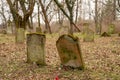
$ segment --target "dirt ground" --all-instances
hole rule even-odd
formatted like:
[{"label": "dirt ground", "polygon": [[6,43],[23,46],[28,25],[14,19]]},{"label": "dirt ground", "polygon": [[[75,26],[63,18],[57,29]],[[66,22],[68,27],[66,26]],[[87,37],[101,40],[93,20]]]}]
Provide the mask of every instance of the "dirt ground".
[{"label": "dirt ground", "polygon": [[84,62],[85,62],[85,69],[84,71],[73,69],[75,70],[64,70],[60,68],[60,60],[56,47],[56,40],[58,39],[58,35],[47,35],[46,44],[46,60],[47,66],[42,67],[39,67],[35,64],[30,64],[26,63],[26,48],[25,43],[23,44],[15,44],[14,37],[15,36],[10,35],[6,35],[0,34],[0,80],[55,80],[56,76],[57,78],[58,76],[59,80],[120,80],[120,37],[97,37],[94,42],[83,42],[81,36],[77,35],[80,39],[80,44]]}]

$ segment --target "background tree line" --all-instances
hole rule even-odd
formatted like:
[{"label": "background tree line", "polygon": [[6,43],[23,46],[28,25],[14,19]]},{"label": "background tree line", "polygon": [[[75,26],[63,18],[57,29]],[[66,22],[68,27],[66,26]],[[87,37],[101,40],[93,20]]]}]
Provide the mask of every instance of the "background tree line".
[{"label": "background tree line", "polygon": [[[118,0],[90,0],[92,1],[88,0],[0,0],[0,5],[1,3],[0,10],[1,24],[5,24],[6,27],[10,25],[7,24],[14,23],[16,31],[17,31],[17,28],[21,28],[28,29],[31,31],[33,31],[38,27],[41,32],[50,33],[52,33],[54,29],[56,26],[53,27],[53,24],[57,24],[60,26],[58,29],[61,27],[64,27],[65,21],[69,21],[70,24],[66,26],[69,28],[69,33],[72,34],[75,30],[80,31],[81,31],[81,26],[83,26],[82,24],[86,22],[94,22],[94,26],[95,25],[93,30],[98,34],[101,34],[103,26],[104,25],[109,25],[117,20],[119,20],[120,5],[120,1]],[[34,24],[38,23],[37,24],[37,25]]]}]

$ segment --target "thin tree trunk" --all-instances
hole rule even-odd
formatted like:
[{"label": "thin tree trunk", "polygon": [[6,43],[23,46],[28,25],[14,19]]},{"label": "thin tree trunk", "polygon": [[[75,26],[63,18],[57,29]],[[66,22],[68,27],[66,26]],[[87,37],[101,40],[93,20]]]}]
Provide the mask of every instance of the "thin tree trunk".
[{"label": "thin tree trunk", "polygon": [[[63,8],[58,1],[59,0],[54,0],[54,1],[63,13],[68,19],[70,22],[70,26],[71,24],[74,25],[74,26],[80,33],[80,30],[73,21],[72,23],[71,20],[71,16],[68,15],[64,9]],[[71,9],[70,11],[71,8],[68,8],[70,13]],[[69,3],[67,4],[69,5]],[[71,13],[69,14],[71,15]],[[73,29],[72,27],[71,29]],[[66,3],[67,3],[67,2],[66,1]],[[70,6],[68,6],[68,7],[69,7]],[[71,30],[70,29],[70,31],[71,31]]]},{"label": "thin tree trunk", "polygon": [[95,30],[98,35],[98,8],[97,10],[98,6],[98,0],[95,0]]},{"label": "thin tree trunk", "polygon": [[50,35],[52,33],[48,19],[46,12],[46,11],[43,4],[41,0],[39,0],[39,2],[41,6],[42,10],[45,20],[45,22],[46,30],[49,31]]},{"label": "thin tree trunk", "polygon": [[76,22],[77,24],[78,18],[78,14],[79,10],[78,12],[79,8],[79,1],[77,0],[76,12],[75,24]]},{"label": "thin tree trunk", "polygon": [[37,3],[38,9],[38,28],[35,29],[37,29],[36,31],[37,33],[37,31],[41,33],[42,32],[40,20],[40,8],[39,3]]},{"label": "thin tree trunk", "polygon": [[113,5],[113,10],[114,8],[113,13],[114,11],[113,15],[114,14],[113,20],[116,20],[116,0],[114,0]]}]

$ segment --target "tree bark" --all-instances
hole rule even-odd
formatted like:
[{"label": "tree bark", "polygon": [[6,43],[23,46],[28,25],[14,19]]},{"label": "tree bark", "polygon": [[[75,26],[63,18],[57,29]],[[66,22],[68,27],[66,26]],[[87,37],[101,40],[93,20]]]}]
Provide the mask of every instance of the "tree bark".
[{"label": "tree bark", "polygon": [[98,0],[95,0],[95,30],[97,34],[99,34],[98,29],[98,8],[97,10],[98,6]]},{"label": "tree bark", "polygon": [[[45,20],[45,26],[48,33],[48,30],[51,35],[52,32],[50,26],[50,24],[48,20],[47,14],[47,10],[48,8],[45,9],[45,8],[41,0],[39,0],[39,2],[41,6],[42,10]],[[50,1],[49,5],[51,3]]]},{"label": "tree bark", "polygon": [[73,35],[73,24],[75,28],[79,31],[80,31],[80,30],[73,21],[73,9],[75,1],[71,2],[68,0],[65,1],[67,6],[67,8],[69,12],[70,15],[69,16],[65,10],[64,10],[62,6],[58,1],[59,0],[54,0],[54,1],[63,13],[68,19],[70,22],[70,28],[69,33]]},{"label": "tree bark", "polygon": [[[15,26],[16,26],[16,42],[19,43],[19,41],[17,41],[18,39],[17,38],[19,38],[21,36],[17,35],[19,32],[18,31],[19,28],[21,28],[24,29],[23,31],[23,35],[22,35],[24,37],[25,35],[24,33],[26,33],[24,31],[26,27],[26,24],[29,19],[29,16],[32,14],[34,8],[35,0],[29,0],[29,5],[28,5],[28,9],[26,11],[25,4],[24,4],[25,2],[23,0],[17,1],[17,0],[14,1],[16,2],[16,5],[15,5],[16,7],[14,7],[14,5],[11,0],[7,0],[7,3],[8,3],[11,12],[15,23]],[[20,3],[20,6],[22,7],[22,11],[23,11],[23,17],[18,13],[19,10],[18,10],[18,2]],[[24,38],[23,38],[24,39]],[[24,41],[24,40],[23,41]]]}]

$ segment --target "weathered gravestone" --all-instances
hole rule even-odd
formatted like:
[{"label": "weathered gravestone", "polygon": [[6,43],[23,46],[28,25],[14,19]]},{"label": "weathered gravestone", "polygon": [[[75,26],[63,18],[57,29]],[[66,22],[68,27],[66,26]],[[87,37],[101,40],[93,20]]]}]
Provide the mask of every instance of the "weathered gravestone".
[{"label": "weathered gravestone", "polygon": [[94,40],[94,32],[89,28],[89,24],[87,23],[85,23],[84,26],[83,37],[83,41],[86,42],[93,42]]},{"label": "weathered gravestone", "polygon": [[69,35],[63,35],[57,40],[56,44],[59,55],[61,60],[61,64],[64,66],[73,68],[84,69],[84,64],[82,58],[82,56],[79,44],[79,39],[76,37]]},{"label": "weathered gravestone", "polygon": [[16,43],[23,43],[25,39],[25,32],[24,28],[18,28],[16,32]]},{"label": "weathered gravestone", "polygon": [[12,27],[10,26],[8,26],[6,32],[7,30],[7,34],[12,34]]},{"label": "weathered gravestone", "polygon": [[30,63],[36,63],[36,64],[41,66],[45,65],[45,52],[44,51],[46,38],[45,35],[36,33],[30,33],[32,34],[27,34],[27,62]]},{"label": "weathered gravestone", "polygon": [[36,27],[36,33],[41,33],[41,28],[40,27]]},{"label": "weathered gravestone", "polygon": [[114,24],[110,24],[108,28],[108,34],[114,34],[115,30],[115,25]]},{"label": "weathered gravestone", "polygon": [[11,20],[8,20],[6,29],[7,33],[8,34],[12,34],[12,24]]}]

